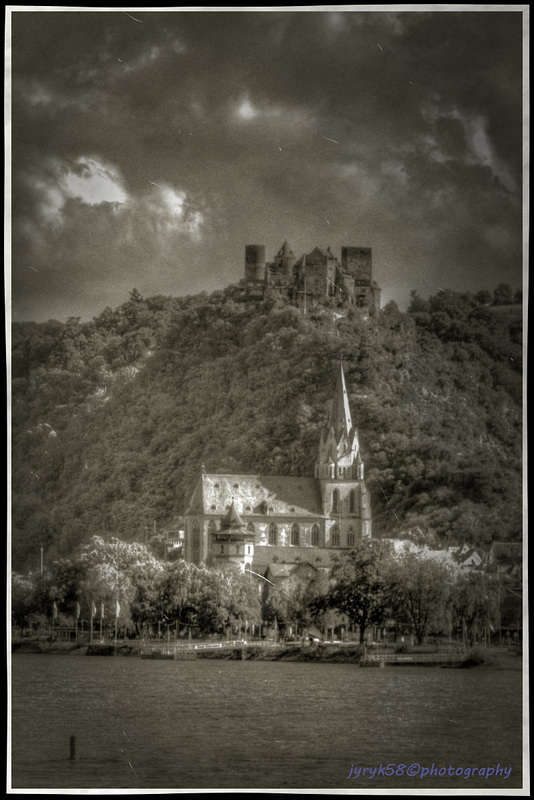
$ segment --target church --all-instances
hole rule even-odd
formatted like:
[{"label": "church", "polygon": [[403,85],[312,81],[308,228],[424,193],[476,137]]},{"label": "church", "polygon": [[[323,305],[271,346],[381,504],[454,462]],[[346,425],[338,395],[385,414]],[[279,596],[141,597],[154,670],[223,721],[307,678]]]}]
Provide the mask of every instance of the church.
[{"label": "church", "polygon": [[315,569],[328,569],[332,555],[344,549],[350,549],[363,538],[371,537],[371,513],[370,494],[364,479],[364,468],[357,433],[352,421],[343,369],[341,365],[327,423],[322,433],[318,449],[314,477],[264,476],[249,474],[201,474],[184,515],[185,544],[184,555],[188,562],[216,567],[229,563],[262,575],[274,565],[288,573],[306,563]]}]

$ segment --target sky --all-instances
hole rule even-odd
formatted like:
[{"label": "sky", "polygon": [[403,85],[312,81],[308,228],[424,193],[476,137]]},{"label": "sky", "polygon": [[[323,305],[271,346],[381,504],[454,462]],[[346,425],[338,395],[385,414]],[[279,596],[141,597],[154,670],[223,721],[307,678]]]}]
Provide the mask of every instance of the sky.
[{"label": "sky", "polygon": [[84,322],[127,301],[134,286],[144,297],[211,293],[243,278],[245,244],[264,244],[269,261],[286,239],[297,256],[328,245],[339,258],[344,244],[373,248],[373,276],[382,289],[382,305],[393,299],[404,310],[413,289],[425,298],[444,288],[459,291],[493,290],[501,281],[520,289],[523,282],[526,115],[523,82],[528,6],[397,6],[341,6],[252,10],[77,10],[10,6],[5,60],[11,123],[7,188],[11,224],[6,301],[13,321],[81,318]]}]

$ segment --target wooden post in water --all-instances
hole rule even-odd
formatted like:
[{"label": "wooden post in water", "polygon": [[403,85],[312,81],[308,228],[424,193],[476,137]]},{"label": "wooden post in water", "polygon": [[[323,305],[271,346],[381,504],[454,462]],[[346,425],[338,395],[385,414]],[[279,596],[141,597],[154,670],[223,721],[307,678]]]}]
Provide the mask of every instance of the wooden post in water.
[{"label": "wooden post in water", "polygon": [[77,760],[76,753],[76,737],[73,735],[71,735],[70,740],[70,761],[74,761]]}]

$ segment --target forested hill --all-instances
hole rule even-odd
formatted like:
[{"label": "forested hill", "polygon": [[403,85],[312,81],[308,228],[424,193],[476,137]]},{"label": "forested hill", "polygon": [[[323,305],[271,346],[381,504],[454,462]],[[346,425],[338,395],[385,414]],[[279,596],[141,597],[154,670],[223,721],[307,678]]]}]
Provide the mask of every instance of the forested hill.
[{"label": "forested hill", "polygon": [[257,472],[261,474],[312,475],[321,431],[342,359],[372,498],[375,536],[409,536],[430,541],[478,544],[521,537],[522,495],[522,386],[521,305],[503,306],[482,304],[481,298],[446,291],[425,301],[413,293],[409,310],[404,314],[391,302],[375,318],[364,322],[357,312],[325,306],[305,316],[286,303],[270,298],[258,304],[240,302],[235,289],[185,298],[143,298],[134,290],[127,302],[115,310],[107,309],[91,322],[17,323],[12,330],[12,545],[14,570],[38,565],[42,545],[48,559],[63,556],[95,533],[142,541],[148,533],[174,530],[203,465],[207,472]]}]

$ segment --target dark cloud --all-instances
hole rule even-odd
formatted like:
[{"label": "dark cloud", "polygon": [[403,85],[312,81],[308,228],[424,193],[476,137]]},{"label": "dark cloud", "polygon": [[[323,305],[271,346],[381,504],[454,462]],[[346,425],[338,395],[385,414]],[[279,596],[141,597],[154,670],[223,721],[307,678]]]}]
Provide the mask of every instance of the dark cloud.
[{"label": "dark cloud", "polygon": [[513,12],[329,12],[14,12],[11,16],[13,37],[12,114],[13,314],[15,318],[90,317],[106,306],[121,303],[134,285],[146,294],[183,294],[217,288],[241,278],[244,246],[249,241],[264,241],[270,255],[286,237],[300,253],[316,245],[360,244],[373,247],[375,272],[386,297],[404,303],[413,287],[426,294],[444,283],[461,290],[493,287],[502,280],[521,283],[522,89],[522,13]]}]

